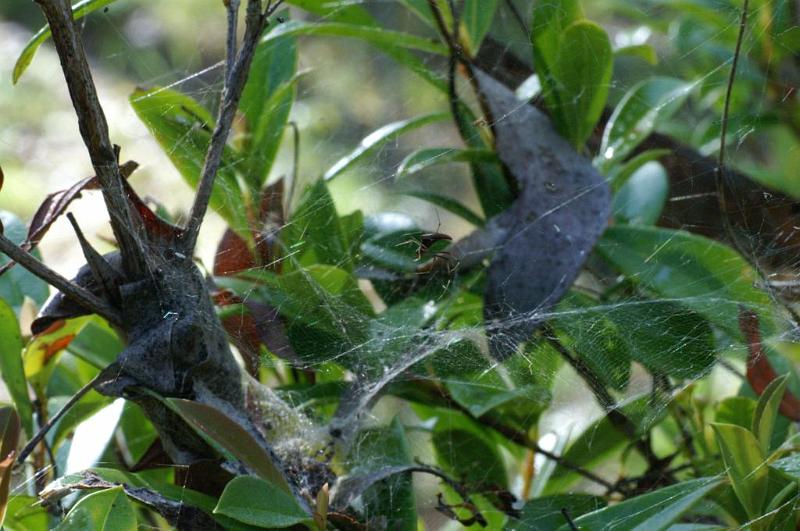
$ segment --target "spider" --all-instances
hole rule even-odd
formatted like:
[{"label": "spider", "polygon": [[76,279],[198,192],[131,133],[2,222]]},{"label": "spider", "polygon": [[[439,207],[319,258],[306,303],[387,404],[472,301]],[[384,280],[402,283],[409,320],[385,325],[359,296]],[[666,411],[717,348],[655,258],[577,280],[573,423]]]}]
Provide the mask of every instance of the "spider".
[{"label": "spider", "polygon": [[[438,232],[426,232],[421,234],[417,237],[413,237],[406,241],[402,242],[397,245],[403,245],[412,244],[416,245],[415,257],[415,261],[420,262],[437,242],[452,241],[452,237],[446,234]],[[450,274],[457,268],[458,264],[451,254],[445,251],[440,251],[433,254],[431,258],[420,265],[416,268],[415,272],[421,275],[434,273],[438,271],[443,270]]]}]

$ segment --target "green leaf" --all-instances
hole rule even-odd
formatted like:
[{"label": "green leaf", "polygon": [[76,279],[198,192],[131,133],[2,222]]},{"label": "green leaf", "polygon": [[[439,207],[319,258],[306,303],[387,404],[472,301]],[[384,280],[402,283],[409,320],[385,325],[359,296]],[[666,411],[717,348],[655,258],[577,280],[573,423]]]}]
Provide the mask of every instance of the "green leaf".
[{"label": "green leaf", "polygon": [[349,237],[337,212],[331,195],[324,181],[319,180],[305,190],[287,225],[281,230],[281,238],[285,246],[284,253],[286,257],[294,257],[283,264],[289,268],[294,262],[304,265],[328,264],[350,270],[353,264],[353,258],[361,239]]},{"label": "green leaf", "polygon": [[654,162],[649,162],[640,167],[615,194],[613,202],[613,212],[615,217],[619,222],[632,224],[653,225],[659,218],[667,200],[669,189],[669,178],[666,171],[661,164]]},{"label": "green leaf", "polygon": [[[18,322],[13,310],[7,303],[0,298],[0,374],[13,401],[19,415],[26,434],[30,438],[33,434],[33,408],[29,395],[22,362],[22,351],[23,345]],[[0,459],[5,457],[0,454]]]},{"label": "green leaf", "polygon": [[34,337],[26,346],[22,356],[25,376],[36,392],[36,396],[45,396],[45,391],[50,377],[63,351],[86,325],[93,319],[91,315],[63,321],[57,321],[46,330]]},{"label": "green leaf", "polygon": [[767,294],[757,288],[758,276],[744,259],[732,249],[718,242],[683,231],[643,226],[616,226],[608,228],[596,247],[603,257],[646,290],[650,290],[694,310],[735,338],[741,338],[738,322],[739,306],[743,305],[760,313],[762,332],[768,337],[775,329],[771,313],[772,302]]},{"label": "green leaf", "polygon": [[262,42],[257,46],[249,76],[240,101],[239,108],[245,116],[248,134],[244,143],[244,154],[247,159],[247,168],[244,173],[244,177],[249,186],[251,195],[256,196],[266,181],[278,150],[295,96],[295,76],[297,57],[296,40],[291,35],[280,38]]},{"label": "green leaf", "polygon": [[446,386],[454,400],[469,411],[473,416],[478,417],[504,405],[511,404],[522,409],[529,415],[534,415],[537,410],[541,411],[548,405],[551,396],[547,389],[537,385],[529,385],[518,387],[512,387],[506,384],[495,370],[479,373],[476,377],[468,379],[464,378],[447,381]]},{"label": "green leaf", "polygon": [[[718,478],[700,478],[686,481],[639,496],[624,501],[577,518],[574,523],[579,528],[593,531],[622,529],[634,531],[657,531],[666,529],[721,483]],[[565,524],[558,528],[563,531],[570,528]]]},{"label": "green leaf", "polygon": [[276,486],[292,497],[293,493],[283,474],[274,463],[272,457],[256,439],[237,422],[224,413],[210,406],[201,403],[188,400],[173,398],[167,398],[162,401],[178,414],[213,446],[220,448],[240,461],[255,472],[263,479]]},{"label": "green leaf", "polygon": [[[15,313],[19,316],[26,297],[32,299],[39,307],[46,301],[49,295],[49,285],[22,267],[15,266],[0,276],[0,297],[14,309]],[[6,211],[0,211],[0,222],[3,228],[3,234],[14,243],[19,245],[26,239],[27,229],[25,225],[16,215]],[[0,268],[11,260],[4,254],[0,252]],[[41,260],[41,255],[38,249],[31,252],[37,259]]]},{"label": "green leaf", "polygon": [[497,162],[498,158],[495,152],[487,149],[479,149],[471,148],[467,149],[449,148],[428,148],[415,151],[408,155],[400,164],[396,173],[397,178],[405,177],[437,165],[459,162],[475,163],[478,162]]},{"label": "green leaf", "polygon": [[335,22],[313,22],[289,21],[281,24],[263,38],[262,42],[269,41],[287,35],[301,35],[330,36],[356,38],[380,47],[405,48],[440,55],[447,55],[447,50],[445,46],[435,41],[406,33],[388,30],[384,28]]},{"label": "green leaf", "polygon": [[773,429],[778,415],[780,404],[784,396],[788,379],[788,375],[783,375],[771,381],[759,398],[757,405],[752,418],[752,433],[755,434],[760,444],[762,455],[768,456],[773,433]]},{"label": "green leaf", "polygon": [[464,0],[464,4],[461,12],[463,25],[466,29],[467,47],[471,55],[477,54],[483,39],[488,32],[490,28],[499,4],[499,0]]},{"label": "green leaf", "polygon": [[768,467],[758,441],[750,430],[732,424],[714,423],[713,427],[731,485],[750,518],[757,518],[761,515],[767,491]]},{"label": "green leaf", "polygon": [[4,531],[35,531],[48,529],[51,527],[49,514],[40,502],[38,497],[23,495],[14,495],[8,502],[4,521],[2,523]]},{"label": "green leaf", "polygon": [[[200,176],[214,125],[214,121],[209,112],[199,103],[190,97],[179,92],[165,88],[155,88],[148,90],[137,89],[130,96],[130,103],[137,115],[151,132],[161,147],[187,183],[194,188],[199,184]],[[210,206],[223,217],[231,228],[247,241],[251,240],[245,209],[245,199],[235,173],[235,165],[239,163],[237,155],[229,147],[224,152],[211,195]]]},{"label": "green leaf", "polygon": [[138,527],[136,515],[133,506],[128,499],[121,485],[90,494],[81,499],[69,512],[65,518],[57,528],[57,531],[137,531]]},{"label": "green leaf", "polygon": [[409,190],[400,192],[403,195],[417,198],[442,208],[460,217],[466,221],[478,227],[485,225],[485,220],[476,213],[456,200],[436,193],[419,190]]},{"label": "green leaf", "polygon": [[441,428],[438,423],[432,438],[433,444],[439,465],[455,477],[464,479],[469,488],[476,491],[507,488],[507,480],[505,468],[495,446],[486,439],[473,432],[458,428]]},{"label": "green leaf", "polygon": [[549,79],[556,64],[558,53],[561,43],[561,38],[567,27],[582,17],[582,12],[578,0],[552,0],[535,2],[533,9],[531,31],[531,38],[535,69],[540,75],[540,79]]},{"label": "green leaf", "polygon": [[[50,38],[51,34],[49,26],[44,26],[30,39],[18,58],[15,64],[12,75],[12,81],[15,85],[32,61],[39,47]],[[89,14],[114,2],[116,0],[83,0],[76,3],[72,6],[72,18],[76,21]]]},{"label": "green leaf", "polygon": [[299,505],[296,499],[282,488],[260,478],[249,476],[238,476],[227,484],[214,510],[214,514],[221,514],[247,524],[268,528],[284,528],[299,524],[309,523],[311,519],[310,515]]},{"label": "green leaf", "polygon": [[612,191],[617,192],[624,186],[632,175],[647,163],[658,159],[672,152],[667,149],[655,149],[645,151],[636,155],[629,160],[620,165],[614,165],[608,170],[607,175],[611,183]]},{"label": "green leaf", "polygon": [[[354,464],[348,472],[350,476],[368,476],[387,468],[401,467],[415,464],[402,423],[396,416],[388,426],[363,430],[357,435],[357,440],[347,458],[347,462]],[[401,531],[417,531],[417,515],[413,480],[410,473],[399,473],[371,484],[360,496],[364,509],[363,513],[367,520],[379,518],[385,519],[385,528]],[[334,498],[335,508],[344,509],[340,504],[347,503],[345,499]]]},{"label": "green leaf", "polygon": [[756,406],[756,402],[752,399],[735,395],[734,397],[729,397],[722,401],[717,407],[714,418],[715,422],[722,423],[733,424],[749,430],[753,423],[753,416]]},{"label": "green leaf", "polygon": [[626,56],[633,57],[637,57],[642,59],[651,65],[654,65],[658,64],[658,58],[656,50],[652,45],[646,44],[625,46],[614,50],[615,57]]},{"label": "green leaf", "polygon": [[450,113],[434,113],[399,121],[388,124],[376,130],[362,140],[357,148],[334,164],[323,176],[324,180],[330,180],[346,170],[387,143],[406,133],[430,124],[450,119]]},{"label": "green leaf", "polygon": [[2,526],[8,504],[11,485],[11,480],[12,470],[16,462],[16,451],[19,443],[20,429],[20,420],[14,408],[10,407],[2,407],[0,410],[0,526]]},{"label": "green leaf", "polygon": [[681,379],[695,379],[707,375],[716,360],[713,331],[707,321],[697,313],[688,310],[682,306],[668,301],[627,299],[624,304],[615,305],[606,310],[607,317],[616,324],[630,350],[631,357],[649,370]]},{"label": "green leaf", "polygon": [[603,172],[615,161],[623,159],[656,129],[658,125],[672,116],[682,105],[695,85],[674,78],[662,77],[654,77],[641,82],[630,89],[616,107],[605,128],[601,144],[599,166]]},{"label": "green leaf", "polygon": [[584,514],[601,509],[606,505],[602,498],[586,494],[562,494],[533,499],[525,503],[519,519],[511,519],[506,527],[507,531],[549,531],[559,528],[566,522],[562,510],[567,509],[570,518],[574,519]]},{"label": "green leaf", "polygon": [[567,27],[562,37],[552,72],[559,101],[558,108],[550,108],[556,118],[556,125],[560,132],[576,149],[580,149],[591,134],[603,111],[609,91],[613,64],[613,56],[609,39],[605,31],[599,25],[586,21],[578,21]]}]

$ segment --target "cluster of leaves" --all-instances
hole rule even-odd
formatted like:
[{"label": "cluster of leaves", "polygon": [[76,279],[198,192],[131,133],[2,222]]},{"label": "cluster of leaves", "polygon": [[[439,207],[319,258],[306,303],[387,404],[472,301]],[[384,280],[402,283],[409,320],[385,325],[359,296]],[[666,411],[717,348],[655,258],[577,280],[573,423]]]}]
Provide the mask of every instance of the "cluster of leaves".
[{"label": "cluster of leaves", "polygon": [[[127,529],[208,522],[227,528],[418,529],[416,475],[429,474],[441,479],[437,510],[462,525],[506,529],[700,529],[748,526],[755,529],[795,529],[800,471],[792,444],[799,384],[780,338],[787,328],[782,309],[760,285],[760,272],[728,244],[691,232],[658,226],[670,189],[670,172],[657,161],[669,153],[645,145],[656,129],[678,132],[687,122],[674,116],[689,100],[697,117],[718,116],[722,98],[703,58],[686,66],[685,80],[656,74],[644,76],[605,114],[616,65],[626,60],[656,62],[656,50],[643,42],[614,50],[604,28],[586,19],[578,0],[533,2],[529,51],[536,73],[520,91],[543,108],[572,150],[596,155],[586,165],[603,175],[613,193],[611,226],[600,237],[579,278],[538,328],[502,364],[483,351],[478,337],[483,327],[502,337],[504,323],[486,323],[484,303],[492,263],[460,268],[442,250],[444,238],[426,233],[408,216],[396,213],[339,215],[327,184],[405,133],[453,119],[465,145],[424,147],[409,154],[397,170],[400,179],[446,164],[468,164],[481,212],[453,196],[417,190],[408,191],[484,231],[519,199],[508,158],[479,119],[487,110],[469,106],[419,54],[457,55],[465,64],[477,57],[502,2],[495,0],[444,0],[400,0],[428,28],[416,35],[383,27],[364,7],[313,0],[289,2],[320,19],[274,23],[259,44],[240,106],[239,124],[224,153],[210,204],[228,224],[213,269],[218,314],[250,373],[318,426],[329,426],[337,451],[322,458],[339,478],[334,486],[326,475],[305,499],[297,496],[259,443],[212,406],[170,398],[164,402],[228,460],[249,469],[217,487],[203,485],[203,471],[152,466],[157,434],[137,406],[90,393],[51,429],[42,450],[33,454],[31,482],[11,474],[17,445],[118,355],[124,343],[98,316],[59,321],[32,337],[22,336],[18,321],[26,297],[39,307],[47,295],[46,285],[17,266],[0,278],[0,370],[15,407],[0,410],[0,499],[7,529],[44,529],[58,521],[63,529]],[[387,54],[449,97],[451,110],[391,123],[375,131],[295,198],[295,180],[269,179],[297,91],[297,38],[302,35],[355,38]],[[187,183],[196,186],[214,124],[211,112],[190,96],[165,87],[136,90],[129,101]],[[539,420],[555,404],[556,376],[571,370],[603,410],[599,418],[574,438],[560,434],[550,449],[541,447]],[[733,41],[716,29],[729,27],[732,17],[695,0],[676,40],[680,47],[710,49],[714,69],[731,55]],[[758,8],[770,22],[757,45],[766,58],[787,58],[796,52],[796,31],[786,21],[781,2],[763,2]],[[31,248],[88,182],[54,197],[29,230],[10,214],[1,215],[5,235]],[[727,366],[747,350],[750,362],[737,396],[717,401],[706,378],[720,360]],[[411,412],[365,428],[359,421],[380,395],[407,403]],[[14,73],[17,80],[48,33],[43,29],[24,52]],[[74,6],[78,17],[111,2],[87,0]],[[780,113],[782,102],[776,98],[768,111],[790,124],[798,113]],[[368,279],[383,306],[378,311],[359,283]],[[92,428],[97,454],[88,456],[81,434]],[[711,125],[695,144],[701,148],[716,131]],[[652,0],[652,10],[672,10],[672,3]],[[520,259],[533,259],[543,249],[522,249]],[[47,460],[58,473],[45,488]],[[298,474],[313,483],[320,469]],[[540,289],[534,277],[524,289]]]}]

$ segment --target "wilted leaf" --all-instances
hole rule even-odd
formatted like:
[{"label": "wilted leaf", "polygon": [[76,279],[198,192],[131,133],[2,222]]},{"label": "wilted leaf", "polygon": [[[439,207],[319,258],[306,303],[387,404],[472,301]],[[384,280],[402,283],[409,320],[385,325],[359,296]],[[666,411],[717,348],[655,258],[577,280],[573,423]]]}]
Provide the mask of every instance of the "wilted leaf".
[{"label": "wilted leaf", "polygon": [[221,448],[226,452],[238,459],[265,480],[276,486],[292,497],[293,493],[283,474],[277,467],[273,456],[246,430],[237,422],[224,413],[210,406],[197,402],[174,398],[165,399],[166,404],[176,412],[211,444]]},{"label": "wilted leaf", "polygon": [[[753,312],[740,307],[739,316],[739,325],[748,349],[746,377],[749,383],[757,395],[761,396],[778,377],[762,347],[761,335],[758,316]],[[780,413],[791,420],[800,421],[800,400],[789,391],[785,391],[782,395],[779,408]]]},{"label": "wilted leaf", "polygon": [[0,526],[2,526],[8,503],[11,484],[11,474],[15,463],[17,446],[19,442],[20,430],[20,420],[14,408],[10,407],[2,407],[0,410]]},{"label": "wilted leaf", "polygon": [[513,93],[488,75],[478,72],[477,81],[496,121],[495,130],[498,155],[518,182],[521,189],[520,196],[508,210],[487,223],[487,232],[495,234],[493,249],[497,249],[490,267],[485,295],[485,318],[490,321],[521,317],[520,323],[503,328],[502,333],[491,333],[491,346],[494,354],[507,355],[540,324],[535,314],[551,309],[571,285],[608,221],[611,197],[606,182],[586,160],[555,132],[546,117],[530,105],[520,105]]},{"label": "wilted leaf", "polygon": [[59,355],[72,341],[83,328],[90,321],[92,317],[80,317],[75,319],[55,321],[39,334],[35,335],[25,348],[23,358],[25,376],[37,391],[37,395],[42,396]]}]

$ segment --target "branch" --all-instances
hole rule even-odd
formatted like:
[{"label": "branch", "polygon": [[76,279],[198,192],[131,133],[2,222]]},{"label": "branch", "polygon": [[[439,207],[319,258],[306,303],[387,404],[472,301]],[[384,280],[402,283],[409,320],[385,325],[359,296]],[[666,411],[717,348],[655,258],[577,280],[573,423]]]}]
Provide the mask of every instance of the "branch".
[{"label": "branch", "polygon": [[127,273],[139,279],[146,271],[146,255],[143,244],[138,235],[132,218],[122,181],[122,177],[114,148],[109,137],[107,122],[96,91],[81,39],[75,30],[69,0],[36,0],[48,22],[78,120],[80,131],[102,189],[103,196],[111,221],[111,226],[124,258],[123,263]]},{"label": "branch", "polygon": [[86,289],[76,285],[48,267],[32,255],[21,249],[4,235],[0,234],[0,251],[32,273],[57,289],[65,295],[88,310],[101,316],[117,326],[121,323],[121,319],[117,311],[101,299]]},{"label": "branch", "polygon": [[[216,124],[205,159],[197,192],[182,241],[182,252],[188,256],[193,255],[199,231],[207,210],[216,177],[230,130],[248,75],[257,44],[271,14],[282,4],[282,0],[273,5],[270,1],[263,13],[260,0],[248,0],[245,21],[245,31],[242,46],[226,73],[226,78],[221,97],[221,103]],[[228,36],[229,47],[236,37]],[[229,31],[235,30],[235,24],[229,24]],[[233,56],[229,48],[228,60]]]}]

